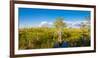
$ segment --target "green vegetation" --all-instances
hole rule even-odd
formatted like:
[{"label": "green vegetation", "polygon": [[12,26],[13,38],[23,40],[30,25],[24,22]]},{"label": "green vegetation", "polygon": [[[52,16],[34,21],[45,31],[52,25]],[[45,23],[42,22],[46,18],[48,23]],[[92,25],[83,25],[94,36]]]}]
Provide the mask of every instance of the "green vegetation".
[{"label": "green vegetation", "polygon": [[68,47],[79,47],[86,46],[90,46],[90,32],[89,27],[85,27],[88,25],[82,24],[81,28],[67,28],[67,25],[63,22],[63,18],[56,18],[58,19],[54,22],[54,26],[56,26],[51,28],[47,27],[42,27],[28,28],[23,28],[19,29],[19,49],[34,49],[49,48],[53,48],[53,47],[55,43],[56,42],[60,42],[65,41],[69,43]]}]

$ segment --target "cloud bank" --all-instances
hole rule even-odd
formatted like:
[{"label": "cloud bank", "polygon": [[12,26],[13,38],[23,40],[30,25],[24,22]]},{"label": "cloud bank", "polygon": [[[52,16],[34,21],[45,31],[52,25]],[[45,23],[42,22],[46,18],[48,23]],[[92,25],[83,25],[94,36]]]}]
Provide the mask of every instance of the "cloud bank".
[{"label": "cloud bank", "polygon": [[[65,24],[66,22],[67,28],[80,28],[80,27],[82,23],[89,25],[91,24],[87,22],[89,21],[64,21]],[[39,27],[53,27],[53,23],[52,22],[42,21],[39,25]]]},{"label": "cloud bank", "polygon": [[[27,27],[28,28],[35,27],[33,28],[38,27],[47,27],[51,28],[49,27],[54,27],[53,24],[55,22],[42,21],[38,24],[32,24],[30,25],[26,24],[24,25],[26,26],[22,27],[23,25],[20,26],[20,28],[24,28]],[[82,24],[83,23],[89,25],[91,24],[87,21],[64,21],[62,22],[66,23],[66,27],[69,28],[80,28]]]}]

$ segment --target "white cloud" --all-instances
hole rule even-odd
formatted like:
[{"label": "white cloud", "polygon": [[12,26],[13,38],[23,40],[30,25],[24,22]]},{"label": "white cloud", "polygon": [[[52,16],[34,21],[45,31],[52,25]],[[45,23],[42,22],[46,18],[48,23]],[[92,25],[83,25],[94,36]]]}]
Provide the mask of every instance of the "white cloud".
[{"label": "white cloud", "polygon": [[86,22],[88,21],[64,21],[69,29],[70,27],[73,28],[80,28],[82,22],[83,23],[88,24],[88,25],[90,24]]},{"label": "white cloud", "polygon": [[52,24],[52,22],[42,21],[39,25],[39,27],[52,27],[53,22]]}]

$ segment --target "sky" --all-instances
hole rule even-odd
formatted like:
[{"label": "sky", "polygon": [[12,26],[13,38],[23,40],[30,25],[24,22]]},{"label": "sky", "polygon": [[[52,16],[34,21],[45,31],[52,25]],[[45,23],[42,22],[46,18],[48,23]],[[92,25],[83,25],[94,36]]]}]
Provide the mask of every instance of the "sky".
[{"label": "sky", "polygon": [[52,25],[54,21],[55,21],[57,17],[61,17],[64,18],[64,21],[67,22],[75,23],[76,21],[78,23],[82,21],[85,21],[87,16],[90,17],[90,11],[76,10],[65,10],[51,9],[44,9],[40,8],[42,9],[36,8],[20,8],[18,9],[18,13],[19,17],[18,15],[19,21],[19,28],[28,27],[39,27],[43,25],[44,24]]}]

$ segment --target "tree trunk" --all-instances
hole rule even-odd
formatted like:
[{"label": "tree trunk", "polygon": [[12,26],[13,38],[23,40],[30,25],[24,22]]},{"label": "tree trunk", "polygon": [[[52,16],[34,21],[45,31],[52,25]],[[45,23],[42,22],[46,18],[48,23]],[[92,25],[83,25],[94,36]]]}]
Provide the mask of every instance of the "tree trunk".
[{"label": "tree trunk", "polygon": [[61,42],[62,40],[62,36],[61,29],[59,29],[58,32],[58,41]]}]

